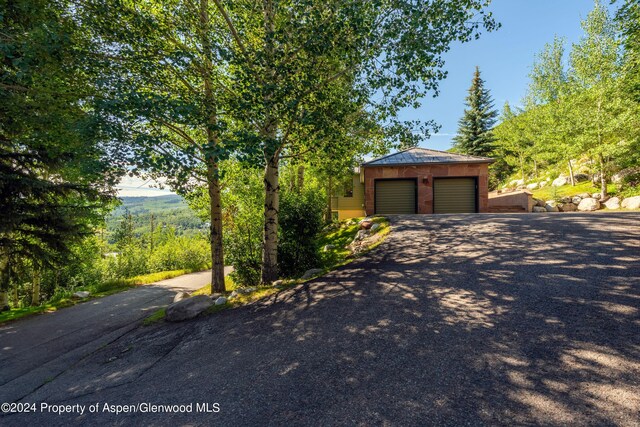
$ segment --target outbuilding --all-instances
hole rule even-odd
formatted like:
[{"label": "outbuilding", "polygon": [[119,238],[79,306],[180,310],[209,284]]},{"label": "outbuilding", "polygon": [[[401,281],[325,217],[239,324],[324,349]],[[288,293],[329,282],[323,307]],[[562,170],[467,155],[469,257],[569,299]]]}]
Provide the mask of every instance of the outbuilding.
[{"label": "outbuilding", "polygon": [[[489,158],[466,155],[422,148],[412,148],[374,159],[362,164],[359,171],[359,176],[354,176],[352,189],[332,202],[334,211],[340,219],[355,215],[355,208],[359,207],[359,212],[367,215],[473,213],[488,212],[488,167],[494,160]],[[341,213],[341,205],[350,207],[349,212]]]}]

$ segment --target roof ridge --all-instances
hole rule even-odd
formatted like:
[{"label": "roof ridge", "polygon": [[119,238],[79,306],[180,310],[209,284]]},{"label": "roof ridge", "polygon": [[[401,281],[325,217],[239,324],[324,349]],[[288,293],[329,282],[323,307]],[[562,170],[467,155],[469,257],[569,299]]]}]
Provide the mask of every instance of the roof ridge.
[{"label": "roof ridge", "polygon": [[481,159],[488,159],[488,157],[478,156],[460,153],[446,151],[429,148],[419,147],[412,147],[415,148],[442,153],[452,155],[456,155],[464,157],[476,158]]},{"label": "roof ridge", "polygon": [[413,148],[417,148],[415,147],[411,147],[403,150],[392,153],[387,154],[370,160],[366,162],[362,163],[362,165],[368,164],[370,163],[384,159],[390,156],[396,155],[410,150]]}]

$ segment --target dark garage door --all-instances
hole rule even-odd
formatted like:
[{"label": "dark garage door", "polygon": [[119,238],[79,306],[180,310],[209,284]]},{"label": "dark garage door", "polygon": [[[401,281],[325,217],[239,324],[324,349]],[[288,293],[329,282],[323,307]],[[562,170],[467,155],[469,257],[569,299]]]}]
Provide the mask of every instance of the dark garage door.
[{"label": "dark garage door", "polygon": [[437,178],[433,180],[434,203],[434,213],[438,214],[449,213],[473,213],[477,212],[477,202],[476,178],[472,177],[470,178]]},{"label": "dark garage door", "polygon": [[375,214],[416,214],[416,182],[414,179],[402,180],[379,180],[375,181]]}]

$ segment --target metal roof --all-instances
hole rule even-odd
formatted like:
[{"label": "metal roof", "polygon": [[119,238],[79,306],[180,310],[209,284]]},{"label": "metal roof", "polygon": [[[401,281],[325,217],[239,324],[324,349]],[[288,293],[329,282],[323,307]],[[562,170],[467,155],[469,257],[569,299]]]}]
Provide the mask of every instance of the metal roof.
[{"label": "metal roof", "polygon": [[494,159],[448,152],[430,149],[415,147],[377,158],[362,164],[363,167],[376,166],[416,165],[433,164],[473,163],[493,163]]}]

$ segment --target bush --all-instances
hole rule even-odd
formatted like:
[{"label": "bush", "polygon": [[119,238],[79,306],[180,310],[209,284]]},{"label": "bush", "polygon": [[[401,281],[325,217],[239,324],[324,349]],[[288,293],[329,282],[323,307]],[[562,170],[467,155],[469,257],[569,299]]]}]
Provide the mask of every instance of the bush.
[{"label": "bush", "polygon": [[308,190],[300,194],[293,192],[284,193],[280,203],[279,222],[279,237],[278,252],[280,273],[285,277],[292,277],[302,274],[305,270],[317,267],[320,261],[316,248],[316,239],[323,226],[323,210],[325,206],[325,199],[321,193],[313,190]]},{"label": "bush", "polygon": [[203,238],[194,238],[180,237],[168,241],[164,244],[156,248],[149,258],[149,270],[142,273],[175,270],[188,270],[197,271],[209,268],[211,259],[209,242]]}]

